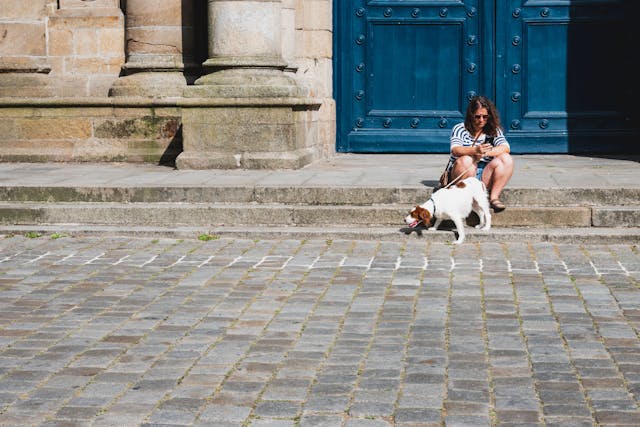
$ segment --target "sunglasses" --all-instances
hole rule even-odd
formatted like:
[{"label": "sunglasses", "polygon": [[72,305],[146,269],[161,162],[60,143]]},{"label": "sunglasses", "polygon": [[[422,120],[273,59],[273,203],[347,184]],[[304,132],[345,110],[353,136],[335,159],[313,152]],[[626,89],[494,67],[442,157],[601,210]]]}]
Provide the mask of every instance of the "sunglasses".
[{"label": "sunglasses", "polygon": [[490,115],[482,115],[478,114],[474,115],[474,117],[476,120],[484,119],[482,120],[488,120],[489,116]]}]

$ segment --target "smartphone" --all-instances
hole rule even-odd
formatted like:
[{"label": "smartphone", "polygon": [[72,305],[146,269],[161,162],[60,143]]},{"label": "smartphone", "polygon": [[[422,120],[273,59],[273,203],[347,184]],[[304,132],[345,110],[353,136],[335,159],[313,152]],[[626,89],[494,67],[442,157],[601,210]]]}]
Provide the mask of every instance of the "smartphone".
[{"label": "smartphone", "polygon": [[495,137],[491,136],[486,136],[484,142],[486,144],[491,144],[492,146],[494,145],[494,141]]}]

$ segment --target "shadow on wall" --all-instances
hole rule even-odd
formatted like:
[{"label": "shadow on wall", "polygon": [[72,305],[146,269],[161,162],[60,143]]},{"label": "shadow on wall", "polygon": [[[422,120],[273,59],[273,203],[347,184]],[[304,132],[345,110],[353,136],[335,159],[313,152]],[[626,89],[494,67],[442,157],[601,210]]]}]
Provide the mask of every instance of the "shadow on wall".
[{"label": "shadow on wall", "polygon": [[[635,64],[640,28],[637,21],[640,10],[640,2],[636,0],[621,0],[589,5],[585,2],[572,2],[570,23],[567,32],[567,59],[566,106],[569,138],[568,145],[569,152],[581,155],[595,155],[603,157],[630,159],[625,153],[640,154],[637,141],[640,137],[639,81]],[[595,15],[600,19],[588,19]],[[637,154],[633,160],[638,161]]]},{"label": "shadow on wall", "polygon": [[[193,84],[194,81],[202,75],[202,64],[208,57],[208,5],[207,0],[179,0],[181,7],[182,29],[182,58],[185,69],[184,73],[188,84]],[[126,19],[127,13],[127,0],[120,0],[120,7]]]},{"label": "shadow on wall", "polygon": [[158,165],[170,167],[176,169],[176,160],[179,154],[183,152],[182,125],[180,125],[177,130],[174,136],[168,145],[166,149],[159,160]]},{"label": "shadow on wall", "polygon": [[203,74],[202,64],[208,59],[208,0],[182,0],[183,38],[183,61],[185,64],[185,76],[187,80],[187,84],[191,84]]}]

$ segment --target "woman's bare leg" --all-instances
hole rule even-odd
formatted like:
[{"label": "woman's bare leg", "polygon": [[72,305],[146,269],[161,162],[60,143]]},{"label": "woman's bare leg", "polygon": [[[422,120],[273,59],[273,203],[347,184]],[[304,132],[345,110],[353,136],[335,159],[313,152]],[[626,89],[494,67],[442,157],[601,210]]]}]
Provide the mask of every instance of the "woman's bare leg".
[{"label": "woman's bare leg", "polygon": [[512,176],[513,175],[514,165],[512,157],[508,153],[504,153],[495,157],[485,168],[483,172],[482,179],[490,192],[489,196],[489,200],[495,200],[499,198],[502,191]]},{"label": "woman's bare leg", "polygon": [[462,156],[457,158],[455,162],[450,176],[451,180],[456,179],[460,175],[464,173],[464,176],[461,176],[459,180],[476,175],[477,166],[474,160],[471,156]]}]

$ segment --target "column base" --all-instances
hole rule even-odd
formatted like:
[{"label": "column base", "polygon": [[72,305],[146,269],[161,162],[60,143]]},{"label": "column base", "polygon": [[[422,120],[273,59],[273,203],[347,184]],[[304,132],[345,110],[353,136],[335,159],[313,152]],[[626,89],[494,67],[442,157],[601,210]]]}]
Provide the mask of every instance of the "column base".
[{"label": "column base", "polygon": [[233,68],[216,71],[203,76],[197,80],[193,86],[189,86],[184,94],[185,97],[204,98],[264,98],[297,97],[306,96],[305,91],[297,85],[296,81],[278,69],[268,68]]},{"label": "column base", "polygon": [[[176,166],[180,169],[297,169],[317,159],[317,141],[309,136],[317,134],[312,130],[317,123],[308,119],[307,111],[318,107],[312,100],[293,99],[288,102],[282,99],[262,98],[249,101],[241,99],[232,100],[226,99],[222,103],[220,99],[207,100],[211,103],[199,106],[191,105],[182,109],[183,151],[176,160]],[[210,105],[217,102],[219,106]]]},{"label": "column base", "polygon": [[155,72],[141,72],[121,77],[115,81],[109,92],[109,96],[116,97],[143,97],[162,98],[181,97],[187,85],[186,80],[182,72],[174,71],[168,72],[162,71]]}]

